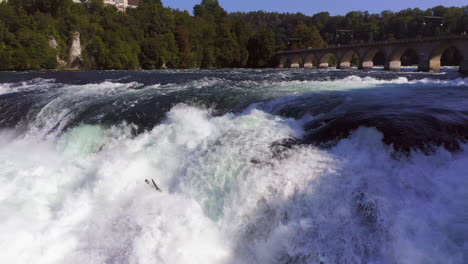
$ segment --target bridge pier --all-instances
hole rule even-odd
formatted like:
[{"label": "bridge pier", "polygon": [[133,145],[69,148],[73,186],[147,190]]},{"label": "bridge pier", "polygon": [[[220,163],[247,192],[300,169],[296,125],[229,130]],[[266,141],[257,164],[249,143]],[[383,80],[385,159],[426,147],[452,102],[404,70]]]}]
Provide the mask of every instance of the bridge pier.
[{"label": "bridge pier", "polygon": [[365,69],[363,70],[369,69],[373,69],[374,64],[373,61],[363,61],[365,62],[361,62],[359,66],[359,69]]},{"label": "bridge pier", "polygon": [[351,67],[351,63],[349,62],[341,62],[338,67],[338,69],[350,69]]},{"label": "bridge pier", "polygon": [[279,58],[278,68],[316,68],[325,69],[330,67],[329,62],[332,56],[336,57],[339,69],[350,69],[352,59],[356,53],[360,60],[359,69],[372,69],[374,65],[373,61],[376,54],[381,53],[385,59],[384,70],[399,71],[402,65],[401,58],[408,50],[412,50],[418,54],[418,70],[423,71],[438,72],[441,68],[441,59],[445,51],[450,48],[455,48],[459,53],[461,62],[459,71],[468,75],[468,36],[462,35],[460,36],[448,36],[420,39],[396,40],[340,46],[333,46],[325,48],[309,49],[277,52],[276,54]]},{"label": "bridge pier", "polygon": [[316,66],[316,60],[317,62],[316,55],[314,53],[310,53],[310,54],[303,56],[304,66],[304,68],[309,68],[307,69],[315,68]]},{"label": "bridge pier", "polygon": [[385,63],[384,69],[386,70],[393,71],[400,71],[401,69],[401,61],[399,60],[392,60],[394,61],[389,61]]},{"label": "bridge pier", "polygon": [[418,71],[427,72],[439,72],[441,68],[441,61],[439,60],[435,60],[435,59],[433,60],[423,60],[419,62],[418,67]]},{"label": "bridge pier", "polygon": [[461,61],[459,68],[459,72],[464,74],[468,74],[468,59],[465,59]]},{"label": "bridge pier", "polygon": [[299,62],[294,62],[296,63],[291,63],[290,68],[300,68],[300,66]]},{"label": "bridge pier", "polygon": [[325,69],[329,68],[329,66],[328,62],[322,62],[324,63],[320,63],[319,66],[320,69]]}]

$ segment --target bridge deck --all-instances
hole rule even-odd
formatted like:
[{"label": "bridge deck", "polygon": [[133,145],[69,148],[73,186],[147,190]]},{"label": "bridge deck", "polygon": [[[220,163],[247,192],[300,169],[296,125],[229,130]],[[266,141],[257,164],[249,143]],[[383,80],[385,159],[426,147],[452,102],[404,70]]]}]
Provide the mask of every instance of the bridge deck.
[{"label": "bridge deck", "polygon": [[274,54],[280,55],[283,54],[301,53],[306,52],[315,52],[329,50],[344,49],[364,47],[380,46],[385,45],[405,44],[412,43],[419,43],[439,41],[454,40],[468,40],[468,35],[453,35],[449,36],[444,36],[425,38],[402,39],[396,40],[381,41],[361,43],[352,44],[344,45],[328,46],[324,48],[314,48],[294,50],[283,51],[279,51]]}]

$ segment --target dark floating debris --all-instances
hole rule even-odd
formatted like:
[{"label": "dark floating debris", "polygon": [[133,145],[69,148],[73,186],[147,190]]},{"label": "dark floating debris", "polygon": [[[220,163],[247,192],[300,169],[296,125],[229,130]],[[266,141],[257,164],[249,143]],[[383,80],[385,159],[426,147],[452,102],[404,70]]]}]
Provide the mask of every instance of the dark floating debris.
[{"label": "dark floating debris", "polygon": [[151,179],[152,184],[150,182],[148,179],[145,179],[145,181],[148,185],[153,185],[155,187],[156,191],[162,192],[162,191],[157,185],[153,179]]}]

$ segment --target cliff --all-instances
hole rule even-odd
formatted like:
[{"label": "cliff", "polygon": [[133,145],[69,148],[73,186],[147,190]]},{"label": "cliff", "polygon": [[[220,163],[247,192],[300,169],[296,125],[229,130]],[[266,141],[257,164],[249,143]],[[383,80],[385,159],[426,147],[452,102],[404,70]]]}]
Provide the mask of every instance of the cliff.
[{"label": "cliff", "polygon": [[81,68],[82,60],[82,48],[81,44],[80,33],[75,31],[72,35],[72,40],[69,52],[69,66],[74,69],[78,69]]}]

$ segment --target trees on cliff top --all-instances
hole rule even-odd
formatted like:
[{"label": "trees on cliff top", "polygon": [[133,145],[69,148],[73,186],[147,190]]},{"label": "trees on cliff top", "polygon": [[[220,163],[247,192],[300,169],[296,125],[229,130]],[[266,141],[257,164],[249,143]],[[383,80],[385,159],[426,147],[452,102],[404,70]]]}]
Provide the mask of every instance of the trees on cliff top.
[{"label": "trees on cliff top", "polygon": [[[200,4],[195,6],[192,15],[185,11],[175,10],[164,7],[160,0],[143,0],[140,7],[123,13],[110,6],[104,6],[102,0],[89,0],[82,4],[73,3],[72,0],[12,0],[0,4],[0,70],[20,70],[53,68],[57,66],[56,55],[66,61],[71,32],[80,31],[84,48],[83,61],[85,69],[156,69],[161,68],[264,67],[270,65],[274,52],[280,49],[318,47],[337,43],[336,29],[353,29],[353,37],[345,41],[363,42],[399,38],[421,37],[437,34],[460,34],[468,30],[468,15],[460,8],[446,8],[441,6],[426,10],[408,9],[397,13],[386,11],[379,14],[370,14],[366,12],[351,12],[344,16],[331,16],[325,12],[310,16],[298,13],[294,14],[285,14],[264,12],[234,13],[229,14],[222,8],[217,0],[203,0]],[[432,15],[445,17],[444,24],[428,22],[424,23],[424,16]],[[54,38],[59,45],[57,51],[48,46],[49,38]],[[289,42],[288,38],[300,38],[300,43]]]}]

